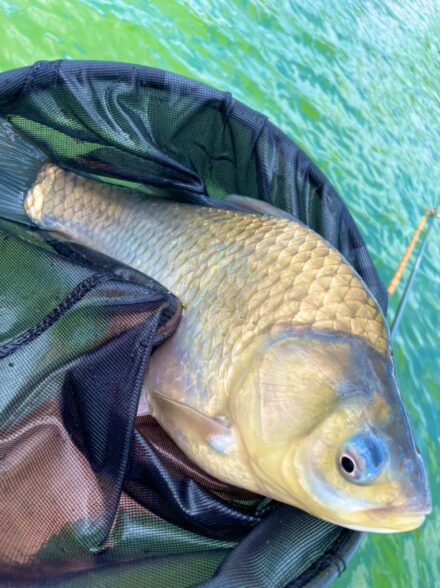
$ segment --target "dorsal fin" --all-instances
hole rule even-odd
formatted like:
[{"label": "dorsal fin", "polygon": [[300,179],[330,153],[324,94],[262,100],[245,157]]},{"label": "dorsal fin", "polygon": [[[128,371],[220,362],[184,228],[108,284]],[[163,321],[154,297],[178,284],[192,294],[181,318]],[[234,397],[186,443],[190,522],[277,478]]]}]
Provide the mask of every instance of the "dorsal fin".
[{"label": "dorsal fin", "polygon": [[245,196],[234,194],[224,197],[224,202],[232,205],[237,210],[241,212],[247,212],[260,214],[268,216],[273,216],[283,218],[297,222],[299,221],[291,214],[267,202]]}]

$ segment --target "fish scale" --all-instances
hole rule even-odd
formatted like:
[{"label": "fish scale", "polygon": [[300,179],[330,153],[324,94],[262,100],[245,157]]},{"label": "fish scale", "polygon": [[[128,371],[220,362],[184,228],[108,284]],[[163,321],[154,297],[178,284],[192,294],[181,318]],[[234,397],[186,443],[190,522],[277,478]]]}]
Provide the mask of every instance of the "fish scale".
[{"label": "fish scale", "polygon": [[[48,230],[58,230],[72,238],[105,253],[152,276],[181,298],[186,308],[184,314],[194,319],[183,344],[187,347],[183,361],[193,362],[194,339],[202,361],[216,370],[220,378],[228,376],[230,360],[239,355],[249,342],[272,324],[283,321],[324,330],[336,330],[361,337],[380,353],[385,353],[387,346],[387,331],[381,311],[356,273],[334,249],[318,235],[300,224],[279,218],[198,207],[154,199],[148,199],[115,186],[94,182],[47,163],[41,170],[25,201],[25,210],[36,223]],[[213,412],[220,410],[219,391],[213,391],[208,399],[196,394],[192,400],[198,406]],[[218,326],[226,319],[229,325],[227,330]]]}]

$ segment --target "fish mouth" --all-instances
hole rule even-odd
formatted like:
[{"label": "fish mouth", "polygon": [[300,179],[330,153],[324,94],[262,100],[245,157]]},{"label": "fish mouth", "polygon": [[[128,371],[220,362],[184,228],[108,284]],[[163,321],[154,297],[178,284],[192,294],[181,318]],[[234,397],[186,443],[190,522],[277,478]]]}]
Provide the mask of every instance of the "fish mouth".
[{"label": "fish mouth", "polygon": [[367,525],[357,525],[343,524],[343,526],[356,531],[369,532],[386,534],[412,531],[420,527],[423,523],[425,519],[425,514],[415,515],[409,515],[397,517],[393,520],[387,521],[378,519],[376,527],[374,522],[370,520]]},{"label": "fish mouth", "polygon": [[321,517],[337,525],[356,531],[371,533],[401,533],[407,531],[413,531],[422,525],[426,517],[431,511],[430,507],[411,510],[400,510],[397,508],[380,507],[365,511],[356,513],[352,513],[351,521],[347,518],[337,520],[333,517],[324,517],[320,514],[316,515]]},{"label": "fish mouth", "polygon": [[414,530],[422,525],[427,515],[431,514],[432,506],[428,495],[425,500],[410,504],[398,506],[380,506],[365,511],[352,520],[342,523],[343,526],[357,531],[381,533],[391,533],[406,532]]},{"label": "fish mouth", "polygon": [[401,532],[414,530],[422,525],[426,517],[432,510],[430,506],[426,506],[426,508],[416,509],[408,511],[404,511],[382,508],[375,509],[369,513],[372,527],[374,526],[374,522],[377,521],[379,528],[373,530],[376,532]]}]

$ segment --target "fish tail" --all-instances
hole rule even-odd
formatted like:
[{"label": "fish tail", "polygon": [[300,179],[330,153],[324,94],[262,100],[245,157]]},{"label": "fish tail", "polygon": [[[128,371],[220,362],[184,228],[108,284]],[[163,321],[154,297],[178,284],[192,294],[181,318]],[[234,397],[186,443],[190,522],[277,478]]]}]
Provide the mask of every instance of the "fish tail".
[{"label": "fish tail", "polygon": [[0,217],[25,224],[34,224],[26,213],[24,207],[24,201],[29,190],[36,179],[41,168],[48,160],[48,156],[32,143],[4,118],[0,117]]}]

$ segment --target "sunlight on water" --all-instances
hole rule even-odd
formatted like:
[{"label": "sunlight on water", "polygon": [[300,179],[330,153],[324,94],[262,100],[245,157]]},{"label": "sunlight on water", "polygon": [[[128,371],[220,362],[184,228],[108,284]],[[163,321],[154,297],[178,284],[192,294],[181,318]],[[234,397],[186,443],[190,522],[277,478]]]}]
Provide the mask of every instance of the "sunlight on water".
[{"label": "sunlight on water", "polygon": [[[0,0],[0,71],[29,64],[40,59],[102,59],[146,64],[183,74],[231,92],[237,98],[268,115],[315,160],[344,198],[362,231],[383,280],[388,282],[423,210],[437,198],[440,181],[438,154],[440,150],[440,88],[439,65],[440,41],[440,0],[378,0],[342,2],[338,0],[253,0],[168,0],[76,0],[56,1]],[[374,535],[367,537],[337,585],[362,587],[440,586],[440,514],[436,508],[440,495],[440,470],[437,462],[440,451],[439,321],[440,275],[440,221],[432,233],[428,250],[394,348],[401,388],[414,425],[417,442],[428,464],[435,511],[417,532],[391,536]],[[397,302],[392,300],[390,312],[391,317]]]}]

